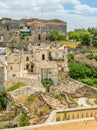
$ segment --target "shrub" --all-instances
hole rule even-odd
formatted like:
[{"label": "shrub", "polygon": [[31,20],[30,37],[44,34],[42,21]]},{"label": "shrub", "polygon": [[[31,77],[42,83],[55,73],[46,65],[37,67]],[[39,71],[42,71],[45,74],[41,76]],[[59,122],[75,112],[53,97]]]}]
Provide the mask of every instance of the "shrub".
[{"label": "shrub", "polygon": [[20,126],[24,126],[28,125],[28,123],[29,119],[25,113],[22,113],[19,119],[20,125]]},{"label": "shrub", "polygon": [[92,98],[92,95],[90,94],[85,94],[83,95],[87,98]]},{"label": "shrub", "polygon": [[61,100],[62,98],[63,97],[59,94],[56,94],[55,97],[56,99]]},{"label": "shrub", "polygon": [[44,79],[41,81],[43,86],[46,87],[46,91],[49,92],[51,90],[49,90],[52,85],[54,84],[52,79]]},{"label": "shrub", "polygon": [[74,55],[72,54],[68,54],[67,57],[68,58],[68,62],[70,62],[74,59]]},{"label": "shrub", "polygon": [[49,106],[48,107],[47,105],[43,107],[43,112],[45,113],[49,112],[50,109]]},{"label": "shrub", "polygon": [[97,99],[96,100],[95,98],[94,103],[97,104]]},{"label": "shrub", "polygon": [[94,58],[97,62],[97,55],[95,55]]},{"label": "shrub", "polygon": [[69,100],[76,106],[78,106],[78,104],[73,98],[69,97]]},{"label": "shrub", "polygon": [[6,91],[2,91],[4,92],[0,93],[0,110],[5,110],[7,105],[7,100],[6,95],[7,95]]},{"label": "shrub", "polygon": [[93,60],[93,54],[92,53],[85,56],[87,57],[87,58],[91,60],[92,58]]},{"label": "shrub", "polygon": [[35,96],[34,95],[30,95],[27,99],[28,102],[33,102],[35,100]]},{"label": "shrub", "polygon": [[23,82],[17,82],[15,83],[10,87],[5,90],[8,92],[13,91],[21,87],[27,85]]}]

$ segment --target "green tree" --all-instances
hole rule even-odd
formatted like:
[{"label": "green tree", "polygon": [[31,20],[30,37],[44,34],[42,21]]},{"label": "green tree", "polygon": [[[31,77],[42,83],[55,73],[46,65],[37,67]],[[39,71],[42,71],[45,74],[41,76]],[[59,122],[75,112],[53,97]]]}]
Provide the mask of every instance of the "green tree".
[{"label": "green tree", "polygon": [[80,36],[81,44],[84,45],[89,46],[91,42],[91,36],[90,32],[86,31],[82,31],[80,34]]},{"label": "green tree", "polygon": [[50,91],[50,87],[54,84],[53,81],[54,80],[48,79],[44,79],[41,81],[43,86],[46,87],[46,92],[49,92]]},{"label": "green tree", "polygon": [[97,29],[93,32],[92,37],[92,43],[94,47],[97,47]]},{"label": "green tree", "polygon": [[88,30],[91,34],[91,38],[92,44],[94,47],[97,47],[97,28],[88,28]]},{"label": "green tree", "polygon": [[[92,68],[92,69],[88,67],[83,63],[81,63],[71,62],[69,65],[69,74],[72,78],[77,79],[83,79],[87,77],[91,77],[94,73],[94,70],[96,69]],[[96,77],[96,73],[95,71],[95,75]]]},{"label": "green tree", "polygon": [[61,35],[58,31],[54,30],[52,31],[50,31],[48,35],[49,40],[53,41],[58,40],[59,41],[67,39],[66,38],[66,36],[62,34]]},{"label": "green tree", "polygon": [[80,32],[69,32],[68,36],[69,40],[78,41],[80,41]]}]

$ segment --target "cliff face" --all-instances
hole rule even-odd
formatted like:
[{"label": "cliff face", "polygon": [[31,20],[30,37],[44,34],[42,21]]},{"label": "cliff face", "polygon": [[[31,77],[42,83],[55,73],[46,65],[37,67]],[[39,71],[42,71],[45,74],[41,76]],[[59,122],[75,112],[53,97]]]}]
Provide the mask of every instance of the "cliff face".
[{"label": "cliff face", "polygon": [[31,34],[34,38],[34,39],[38,39],[39,30],[40,30],[41,36],[42,39],[46,38],[47,33],[52,30],[56,30],[61,33],[66,34],[67,30],[67,23],[61,20],[57,19],[49,20],[45,20],[34,18],[29,19],[13,20],[9,18],[4,18],[0,20],[0,34],[3,34],[4,36],[4,40],[6,41],[10,41],[11,38],[12,40],[12,36],[16,34],[15,33],[20,31],[20,28],[25,27],[26,27],[30,30]]},{"label": "cliff face", "polygon": [[5,30],[9,28],[9,29],[13,30],[14,29],[19,29],[20,26],[25,25],[29,25],[31,29],[32,28],[35,29],[36,28],[37,30],[37,27],[47,28],[47,26],[49,30],[58,30],[63,32],[66,33],[66,31],[67,27],[66,29],[67,23],[65,22],[57,19],[49,20],[45,20],[34,18],[28,19],[14,20],[13,20],[9,18],[4,18],[0,20],[0,27],[1,29],[5,29]]},{"label": "cliff face", "polygon": [[25,22],[32,27],[34,31],[38,29],[40,27],[41,27],[41,31],[45,32],[46,31],[56,30],[61,33],[64,33],[64,35],[67,31],[67,23],[63,21],[58,19],[46,20],[31,18],[33,19],[22,19],[21,21]]}]

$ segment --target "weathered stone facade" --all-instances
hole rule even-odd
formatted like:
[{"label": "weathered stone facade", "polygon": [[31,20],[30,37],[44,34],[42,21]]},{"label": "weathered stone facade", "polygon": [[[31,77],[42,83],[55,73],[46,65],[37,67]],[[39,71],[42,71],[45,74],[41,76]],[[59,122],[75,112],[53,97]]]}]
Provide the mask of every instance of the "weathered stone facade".
[{"label": "weathered stone facade", "polygon": [[4,76],[5,78],[4,73],[4,65],[0,60],[0,91],[1,93],[4,88]]},{"label": "weathered stone facade", "polygon": [[31,35],[32,40],[33,39],[32,41],[45,41],[47,40],[47,36],[49,32],[53,30],[57,30],[59,32],[63,34],[66,34],[67,32],[67,23],[63,21],[59,20],[48,20],[32,19],[28,19],[18,20],[14,20],[6,18],[2,19],[0,21],[0,34],[4,34],[4,41],[6,42],[10,41],[11,43],[14,39],[14,36],[18,34],[18,38],[19,36],[19,30],[20,32],[23,31],[25,32],[25,28],[27,28],[26,31],[27,32],[29,31]]},{"label": "weathered stone facade", "polygon": [[10,56],[9,54],[7,58],[9,59],[7,60],[8,64],[7,70],[8,72],[8,78],[19,77],[20,77],[20,71],[21,73],[20,66],[20,58],[19,54],[15,54],[13,52]]}]

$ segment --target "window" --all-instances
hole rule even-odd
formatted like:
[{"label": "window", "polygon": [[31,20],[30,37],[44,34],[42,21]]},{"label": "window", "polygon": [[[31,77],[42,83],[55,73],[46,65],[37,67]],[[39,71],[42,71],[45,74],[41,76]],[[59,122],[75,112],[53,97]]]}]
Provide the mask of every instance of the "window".
[{"label": "window", "polygon": [[45,55],[43,53],[42,57],[42,60],[45,60]]},{"label": "window", "polygon": [[38,40],[41,40],[41,35],[39,33],[38,37]]},{"label": "window", "polygon": [[27,71],[29,69],[29,65],[27,63],[26,67]]},{"label": "window", "polygon": [[33,65],[31,65],[31,69],[33,69]]},{"label": "window", "polygon": [[33,63],[31,66],[31,72],[33,72]]},{"label": "window", "polygon": [[16,74],[11,75],[14,77],[16,77]]},{"label": "window", "polygon": [[27,55],[26,60],[27,61],[29,61],[29,57]]},{"label": "window", "polygon": [[7,61],[7,56],[5,56],[5,61]]},{"label": "window", "polygon": [[7,25],[7,31],[9,31],[9,25]]},{"label": "window", "polygon": [[10,70],[13,70],[13,67],[11,65]]}]

